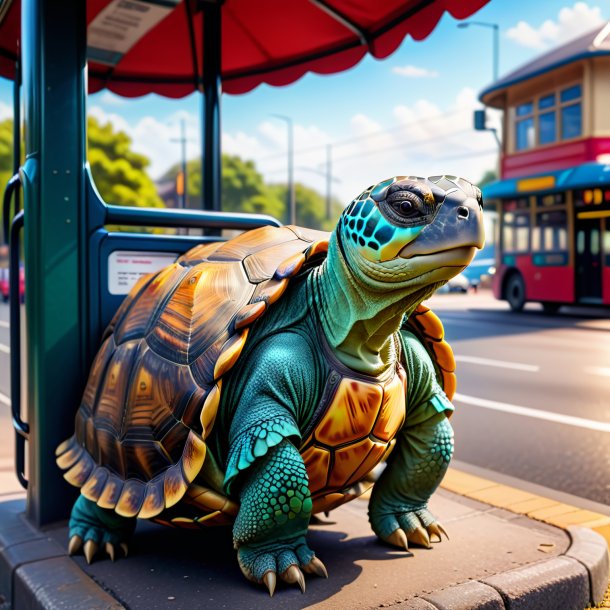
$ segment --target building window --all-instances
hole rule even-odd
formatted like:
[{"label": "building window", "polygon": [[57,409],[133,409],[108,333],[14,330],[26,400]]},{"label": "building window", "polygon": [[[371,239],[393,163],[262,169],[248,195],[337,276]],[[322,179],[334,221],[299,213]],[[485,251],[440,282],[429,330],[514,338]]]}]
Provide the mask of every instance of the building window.
[{"label": "building window", "polygon": [[561,90],[539,96],[536,100],[526,102],[515,107],[515,150],[520,151],[529,149],[539,145],[546,145],[556,143],[559,139],[564,140],[575,138],[582,135],[582,88],[580,84],[576,84]]},{"label": "building window", "polygon": [[532,102],[527,102],[516,107],[516,146],[517,150],[523,150],[531,148],[535,145],[535,128],[533,115],[534,107]]}]

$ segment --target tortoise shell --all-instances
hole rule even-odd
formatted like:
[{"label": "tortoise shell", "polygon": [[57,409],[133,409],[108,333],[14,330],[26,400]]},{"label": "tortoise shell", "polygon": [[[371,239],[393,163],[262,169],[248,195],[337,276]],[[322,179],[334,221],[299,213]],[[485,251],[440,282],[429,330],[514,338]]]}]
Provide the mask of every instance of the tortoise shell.
[{"label": "tortoise shell", "polygon": [[[125,517],[154,518],[187,496],[202,492],[191,484],[202,469],[206,454],[206,439],[213,427],[220,400],[223,376],[234,366],[246,342],[250,326],[283,294],[291,277],[325,259],[330,234],[291,226],[278,228],[265,227],[245,233],[229,241],[198,246],[161,271],[141,278],[121,305],[104,334],[101,347],[94,360],[76,419],[74,435],[56,449],[57,462],[68,482],[80,488],[86,498]],[[451,350],[443,340],[442,326],[434,314],[420,305],[412,326],[435,360],[440,376],[450,398],[455,386]],[[212,504],[228,502],[210,491]],[[230,506],[227,512],[234,513],[236,507]]]}]

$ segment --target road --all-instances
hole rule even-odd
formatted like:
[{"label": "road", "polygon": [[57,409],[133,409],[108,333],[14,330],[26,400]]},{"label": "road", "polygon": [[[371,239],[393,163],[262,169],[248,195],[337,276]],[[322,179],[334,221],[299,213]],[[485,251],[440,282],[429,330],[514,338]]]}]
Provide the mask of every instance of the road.
[{"label": "road", "polygon": [[428,303],[440,316],[457,361],[458,387],[455,402],[456,410],[452,420],[456,437],[455,458],[463,462],[502,473],[610,506],[610,320],[610,311],[569,308],[555,316],[544,316],[538,305],[532,304],[521,314],[511,313],[505,303],[495,301],[489,293],[477,295],[439,295]]},{"label": "road", "polygon": [[[443,320],[447,337],[454,350],[458,366],[458,392],[455,400],[456,410],[452,420],[456,435],[456,460],[487,469],[610,506],[610,332],[610,313],[602,310],[568,310],[553,317],[544,316],[538,306],[531,304],[523,314],[510,313],[505,303],[495,301],[490,294],[482,291],[479,295],[436,295],[429,303]],[[8,343],[8,308],[0,303],[0,470],[10,471],[13,452],[13,442],[8,403],[9,390]]]}]

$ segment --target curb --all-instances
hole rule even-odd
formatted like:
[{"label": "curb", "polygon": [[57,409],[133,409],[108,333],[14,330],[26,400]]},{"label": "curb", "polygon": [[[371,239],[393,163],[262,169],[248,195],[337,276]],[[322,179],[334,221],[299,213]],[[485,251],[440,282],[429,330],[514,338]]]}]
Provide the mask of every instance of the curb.
[{"label": "curb", "polygon": [[10,608],[19,599],[19,608],[37,609],[60,608],[67,610],[120,610],[125,608],[106,592],[77,566],[66,554],[66,550],[43,532],[34,528],[22,515],[26,503],[22,500],[0,503],[0,609]]},{"label": "curb", "polygon": [[608,586],[609,563],[608,544],[610,537],[610,517],[569,505],[506,485],[450,468],[440,486],[447,491],[544,522],[567,531],[571,540],[570,546],[563,555],[511,570],[477,581],[471,581],[404,602],[394,607],[406,610],[554,610],[579,610],[600,603]]}]

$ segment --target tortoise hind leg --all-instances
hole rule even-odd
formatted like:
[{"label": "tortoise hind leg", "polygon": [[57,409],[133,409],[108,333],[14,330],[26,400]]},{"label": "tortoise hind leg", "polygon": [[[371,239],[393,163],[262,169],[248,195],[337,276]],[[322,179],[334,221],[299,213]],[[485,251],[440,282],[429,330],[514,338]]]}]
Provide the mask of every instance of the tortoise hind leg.
[{"label": "tortoise hind leg", "polygon": [[127,557],[128,548],[127,543],[135,530],[136,518],[130,518],[122,517],[112,510],[100,508],[93,502],[80,495],[73,506],[69,522],[69,546],[68,550],[70,555],[76,554],[81,548],[89,564],[100,548],[114,561],[119,548]]}]

